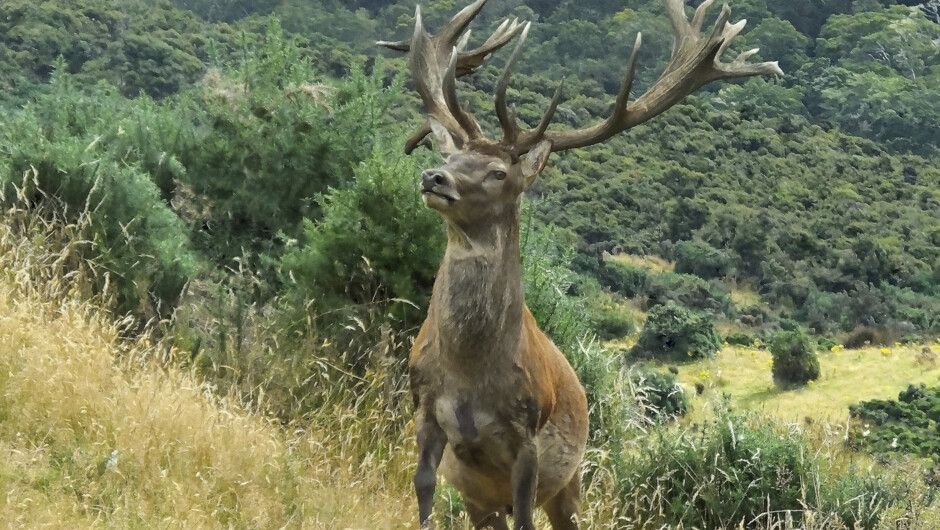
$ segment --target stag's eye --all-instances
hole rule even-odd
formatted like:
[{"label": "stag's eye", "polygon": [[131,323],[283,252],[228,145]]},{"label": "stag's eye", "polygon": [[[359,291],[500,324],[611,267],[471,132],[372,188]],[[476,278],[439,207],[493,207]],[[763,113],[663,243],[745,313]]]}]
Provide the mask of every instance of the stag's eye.
[{"label": "stag's eye", "polygon": [[504,180],[507,176],[506,172],[499,170],[495,170],[490,172],[489,176],[497,180]]}]

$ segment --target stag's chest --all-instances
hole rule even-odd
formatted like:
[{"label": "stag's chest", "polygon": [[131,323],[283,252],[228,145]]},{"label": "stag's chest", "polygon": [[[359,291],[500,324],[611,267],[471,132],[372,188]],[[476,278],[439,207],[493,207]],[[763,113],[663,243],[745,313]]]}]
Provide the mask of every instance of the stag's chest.
[{"label": "stag's chest", "polygon": [[433,404],[434,416],[447,438],[448,444],[456,457],[465,463],[478,467],[491,467],[503,469],[512,463],[516,443],[526,434],[525,420],[518,413],[523,412],[521,407],[508,405],[520,403],[520,399],[515,396],[505,396],[506,402],[501,404],[464,393],[453,392],[444,394],[436,399]]}]

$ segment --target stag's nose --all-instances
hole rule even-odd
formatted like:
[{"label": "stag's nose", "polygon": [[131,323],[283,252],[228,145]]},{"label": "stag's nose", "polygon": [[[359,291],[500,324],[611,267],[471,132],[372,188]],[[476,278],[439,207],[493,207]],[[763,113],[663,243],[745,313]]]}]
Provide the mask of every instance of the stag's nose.
[{"label": "stag's nose", "polygon": [[422,172],[422,188],[425,190],[430,190],[437,186],[441,186],[447,184],[447,176],[441,169],[432,169]]}]

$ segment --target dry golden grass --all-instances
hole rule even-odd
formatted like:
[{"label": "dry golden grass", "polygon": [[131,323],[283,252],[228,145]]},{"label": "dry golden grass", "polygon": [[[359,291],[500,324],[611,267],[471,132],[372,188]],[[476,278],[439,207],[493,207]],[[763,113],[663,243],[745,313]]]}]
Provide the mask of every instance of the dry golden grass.
[{"label": "dry golden grass", "polygon": [[[807,418],[833,424],[845,424],[848,418],[848,405],[869,399],[896,399],[898,393],[910,384],[940,385],[940,365],[931,366],[916,362],[921,346],[894,346],[887,355],[879,347],[819,353],[821,379],[801,389],[785,391],[776,388],[772,381],[769,351],[754,348],[726,347],[713,359],[704,360],[679,367],[679,380],[691,394],[694,410],[689,417],[689,421],[700,421],[708,417],[723,394],[730,395],[732,407],[736,410],[750,410],[800,423]],[[706,383],[706,393],[696,397],[692,390],[696,382]]]},{"label": "dry golden grass", "polygon": [[[262,413],[260,390],[251,393],[255,406],[246,409],[238,393],[213,387],[174,359],[182,355],[146,334],[131,333],[129,319],[121,321],[107,311],[107,292],[91,295],[95,264],[81,261],[74,250],[82,243],[69,230],[21,212],[9,213],[0,225],[0,489],[0,526],[15,528],[303,528],[384,529],[417,527],[416,510],[409,480],[413,472],[414,436],[396,375],[379,371],[369,372],[352,393],[328,387],[330,366],[323,364],[321,409],[308,413],[303,423],[283,425]],[[618,491],[618,471],[612,457],[620,447],[602,445],[588,449],[584,473],[582,527],[587,529],[628,528],[666,528],[652,521],[664,518],[670,500],[655,488],[623,499]],[[729,381],[761,372],[759,355],[733,349],[708,365],[683,367],[684,381],[697,369],[722,370]],[[435,509],[442,528],[471,528],[451,489],[442,486]],[[927,529],[938,520],[937,509],[921,511],[916,502],[913,509],[897,506],[887,528]],[[830,518],[806,510],[802,529],[842,528]],[[777,515],[748,526],[768,530],[794,528]],[[630,389],[616,386],[603,398],[626,404]],[[645,440],[640,427],[630,441],[639,456]],[[919,526],[894,524],[902,520],[927,522]],[[540,528],[548,527],[543,513],[536,517]]]},{"label": "dry golden grass", "polygon": [[655,273],[668,272],[673,272],[675,266],[673,262],[670,262],[658,256],[641,256],[626,254],[619,254],[615,255],[609,255],[608,259],[636,267],[646,269]]},{"label": "dry golden grass", "polygon": [[758,305],[760,302],[760,296],[753,284],[745,282],[740,282],[734,279],[726,279],[725,284],[728,288],[730,297],[736,308],[740,310],[750,306]]},{"label": "dry golden grass", "polygon": [[191,373],[166,362],[167,348],[147,338],[125,339],[125,327],[97,303],[83,299],[87,284],[78,272],[63,279],[65,263],[74,258],[72,243],[49,225],[35,224],[0,228],[0,410],[0,526],[39,528],[165,528],[396,528],[410,525],[415,510],[407,487],[395,476],[405,476],[410,447],[397,448],[401,458],[370,458],[355,441],[369,442],[376,418],[352,418],[341,406],[324,412],[333,426],[342,424],[342,431],[321,430],[316,417],[309,428],[286,428],[223,397]]}]

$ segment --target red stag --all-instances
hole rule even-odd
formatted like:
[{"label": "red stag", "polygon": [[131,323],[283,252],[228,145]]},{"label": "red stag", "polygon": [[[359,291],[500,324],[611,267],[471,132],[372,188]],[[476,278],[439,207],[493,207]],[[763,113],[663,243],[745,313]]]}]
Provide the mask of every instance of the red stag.
[{"label": "red stag", "polygon": [[[664,0],[677,39],[668,65],[655,84],[634,102],[629,100],[640,44],[639,34],[611,115],[598,124],[579,130],[548,129],[560,97],[560,86],[540,123],[533,129],[521,128],[505,98],[511,71],[518,59],[530,25],[506,20],[479,48],[467,50],[469,24],[487,1],[478,0],[458,13],[435,37],[424,31],[419,8],[412,39],[378,44],[409,53],[414,85],[426,108],[429,122],[409,139],[405,148],[409,153],[433,132],[446,165],[421,173],[421,193],[426,206],[438,210],[446,222],[448,243],[434,286],[427,317],[414,344],[409,363],[410,380],[416,411],[418,463],[414,479],[422,528],[432,528],[431,513],[438,469],[461,493],[474,527],[506,529],[506,514],[513,514],[516,529],[533,529],[532,508],[542,506],[555,530],[576,529],[579,504],[579,469],[588,436],[588,410],[584,391],[567,359],[539,329],[525,302],[521,280],[519,231],[521,195],[544,169],[551,153],[600,143],[657,115],[712,80],[782,73],[775,62],[750,64],[745,61],[758,50],[745,51],[729,64],[721,61],[722,54],[745,23],[727,24],[731,10],[725,5],[710,33],[700,34],[705,12],[713,0],[702,2],[689,23],[683,0]],[[488,140],[474,117],[457,103],[456,78],[474,72],[493,53],[518,35],[519,39],[495,90],[495,111],[504,137],[499,141]]]}]

